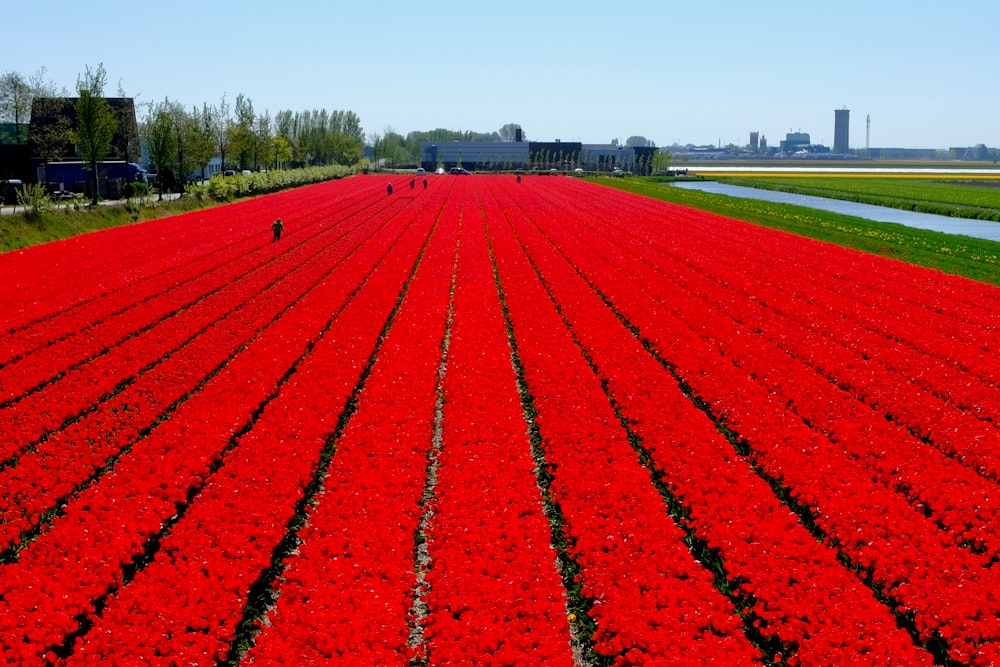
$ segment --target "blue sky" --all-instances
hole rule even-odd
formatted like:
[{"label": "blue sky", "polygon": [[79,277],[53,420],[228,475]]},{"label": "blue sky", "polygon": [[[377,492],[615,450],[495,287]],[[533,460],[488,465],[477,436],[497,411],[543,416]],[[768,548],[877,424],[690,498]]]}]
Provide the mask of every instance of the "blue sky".
[{"label": "blue sky", "polygon": [[317,0],[110,3],[96,0],[84,14],[80,2],[51,0],[45,3],[8,3],[0,13],[0,70],[30,75],[43,66],[52,81],[71,90],[81,72],[102,62],[108,74],[110,95],[120,87],[143,104],[168,97],[189,107],[245,95],[257,110],[351,109],[358,114],[366,131],[447,129],[493,131],[510,121],[521,124],[530,139],[599,142],[641,134],[657,143],[746,144],[753,129],[775,146],[789,131],[809,132],[814,143],[833,144],[834,109],[851,109],[850,145],[865,147],[865,116],[871,115],[871,147],[1000,146],[1000,87],[993,69],[1000,61],[1000,42],[993,34],[1000,23],[1000,4],[992,0],[760,1],[723,0],[690,2],[608,0],[471,2],[425,1],[346,2]]}]

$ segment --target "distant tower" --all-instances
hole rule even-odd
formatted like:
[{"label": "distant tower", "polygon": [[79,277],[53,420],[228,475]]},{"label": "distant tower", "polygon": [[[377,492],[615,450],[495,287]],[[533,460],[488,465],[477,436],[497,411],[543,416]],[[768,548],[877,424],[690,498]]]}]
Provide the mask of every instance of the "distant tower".
[{"label": "distant tower", "polygon": [[849,109],[843,108],[835,111],[835,128],[833,152],[839,154],[845,154],[849,152]]},{"label": "distant tower", "polygon": [[753,130],[750,134],[750,145],[751,151],[755,153],[759,152],[759,132]]}]

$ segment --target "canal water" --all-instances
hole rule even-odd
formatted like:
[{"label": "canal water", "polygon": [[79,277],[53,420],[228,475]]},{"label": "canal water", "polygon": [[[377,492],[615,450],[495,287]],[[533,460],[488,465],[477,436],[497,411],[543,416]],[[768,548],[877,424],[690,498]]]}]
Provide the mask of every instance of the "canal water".
[{"label": "canal water", "polygon": [[975,220],[908,211],[886,207],[808,195],[803,195],[725,184],[712,181],[672,182],[673,186],[729,196],[802,206],[875,221],[900,224],[915,228],[960,235],[1000,242],[1000,222]]}]

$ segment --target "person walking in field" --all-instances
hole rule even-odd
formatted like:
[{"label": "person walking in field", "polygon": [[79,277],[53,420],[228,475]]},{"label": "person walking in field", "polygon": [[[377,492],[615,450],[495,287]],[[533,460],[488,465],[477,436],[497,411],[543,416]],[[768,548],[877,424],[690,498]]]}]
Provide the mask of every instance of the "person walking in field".
[{"label": "person walking in field", "polygon": [[283,224],[280,218],[277,218],[272,225],[273,237],[273,241],[279,241],[283,228]]},{"label": "person walking in field", "polygon": [[392,194],[393,190],[392,184],[390,183],[388,184],[387,185],[387,194],[390,195]]},{"label": "person walking in field", "polygon": [[411,191],[415,186],[415,179],[411,179],[410,184]]}]

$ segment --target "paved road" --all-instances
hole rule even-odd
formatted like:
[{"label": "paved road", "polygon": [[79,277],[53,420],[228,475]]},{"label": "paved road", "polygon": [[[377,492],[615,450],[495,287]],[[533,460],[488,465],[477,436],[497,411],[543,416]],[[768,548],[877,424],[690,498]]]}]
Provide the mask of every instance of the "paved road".
[{"label": "paved road", "polygon": [[[12,214],[25,211],[27,207],[19,206],[2,205],[0,208],[0,215],[12,215]],[[126,200],[101,200],[98,205],[111,206],[123,205]],[[168,200],[176,199],[180,197],[180,193],[167,193],[163,195],[163,199]],[[56,209],[66,208],[73,205],[71,204],[55,202],[52,207]],[[153,200],[157,198],[157,195],[153,195],[149,198]]]}]

